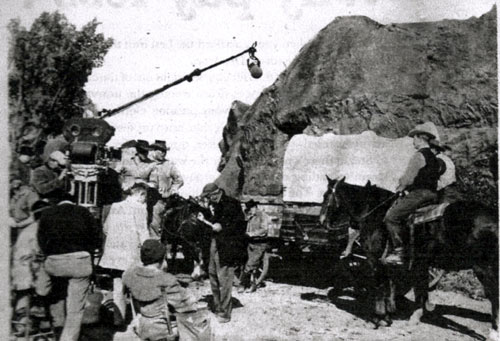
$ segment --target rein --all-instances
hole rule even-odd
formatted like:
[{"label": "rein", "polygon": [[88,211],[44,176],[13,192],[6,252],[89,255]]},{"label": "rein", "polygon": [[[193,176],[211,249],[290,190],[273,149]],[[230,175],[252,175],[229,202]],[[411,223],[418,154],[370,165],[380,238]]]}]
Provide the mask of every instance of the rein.
[{"label": "rein", "polygon": [[[354,219],[358,223],[362,221],[372,214],[378,209],[384,205],[391,200],[400,195],[396,192],[367,212],[359,217],[355,217],[350,211],[349,214],[353,220]],[[332,194],[335,199],[335,201],[338,208],[339,204],[337,198],[337,192],[336,194],[338,184],[340,183],[337,183],[332,190]]]},{"label": "rein", "polygon": [[393,199],[395,197],[399,195],[399,193],[397,192],[393,194],[369,211],[360,217],[359,217],[356,219],[358,222],[363,220],[365,219],[389,201]]}]

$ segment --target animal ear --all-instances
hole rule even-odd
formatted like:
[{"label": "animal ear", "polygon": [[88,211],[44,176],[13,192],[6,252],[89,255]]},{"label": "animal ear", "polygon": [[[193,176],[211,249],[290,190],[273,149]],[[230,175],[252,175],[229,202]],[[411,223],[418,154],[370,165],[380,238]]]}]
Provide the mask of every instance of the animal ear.
[{"label": "animal ear", "polygon": [[331,178],[330,179],[328,175],[325,175],[328,181],[328,183],[331,183],[333,180]]},{"label": "animal ear", "polygon": [[339,183],[341,183],[345,182],[345,180],[346,176],[342,177],[339,181]]},{"label": "animal ear", "polygon": [[372,181],[368,180],[365,186],[366,188],[370,188],[372,185],[371,186],[371,182]]}]

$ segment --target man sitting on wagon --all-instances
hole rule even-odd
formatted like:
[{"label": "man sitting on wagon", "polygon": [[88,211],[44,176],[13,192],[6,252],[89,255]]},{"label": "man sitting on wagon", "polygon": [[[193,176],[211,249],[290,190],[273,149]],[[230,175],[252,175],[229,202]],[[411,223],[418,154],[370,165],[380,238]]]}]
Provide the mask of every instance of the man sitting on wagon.
[{"label": "man sitting on wagon", "polygon": [[426,122],[417,126],[409,132],[408,136],[413,138],[413,144],[417,151],[412,157],[403,175],[399,180],[399,184],[395,191],[403,193],[393,204],[387,212],[384,220],[392,242],[392,252],[385,259],[386,264],[399,265],[403,265],[404,249],[403,234],[407,219],[418,208],[436,201],[437,197],[437,183],[440,176],[439,169],[439,163],[436,157],[429,147],[429,140],[438,138],[438,134],[437,129],[432,122]]}]

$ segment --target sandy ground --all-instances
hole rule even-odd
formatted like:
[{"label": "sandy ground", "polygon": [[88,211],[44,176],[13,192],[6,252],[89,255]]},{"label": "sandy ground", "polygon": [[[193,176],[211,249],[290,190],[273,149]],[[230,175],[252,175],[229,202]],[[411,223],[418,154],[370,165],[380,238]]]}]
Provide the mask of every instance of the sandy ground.
[{"label": "sandy ground", "polygon": [[[437,305],[435,312],[437,316],[431,320],[417,325],[411,325],[407,319],[396,319],[391,327],[382,327],[375,330],[372,325],[364,319],[366,314],[358,311],[357,302],[348,296],[342,296],[336,305],[327,298],[328,289],[324,289],[268,282],[265,288],[261,288],[255,293],[238,294],[235,287],[233,294],[234,309],[231,322],[221,325],[212,316],[212,329],[214,340],[267,340],[365,340],[369,341],[382,340],[483,340],[488,337],[490,325],[489,320],[489,301],[477,301],[455,293],[437,291],[431,294],[431,301]],[[208,281],[190,286],[201,298],[211,297]],[[121,341],[138,340],[130,330],[115,334],[113,340]]]},{"label": "sandy ground", "polygon": [[[490,303],[485,300],[475,300],[458,293],[439,291],[431,292],[431,301],[437,305],[433,316],[417,325],[411,325],[408,320],[410,309],[406,309],[401,315],[395,317],[392,326],[375,329],[369,321],[368,304],[348,290],[344,292],[344,296],[329,299],[331,271],[318,262],[299,261],[295,264],[275,264],[271,268],[269,281],[254,293],[238,294],[235,286],[233,292],[233,310],[231,323],[219,324],[211,313],[213,340],[225,340],[229,341],[248,340],[370,340],[487,340],[490,330]],[[99,340],[134,341],[138,340],[131,330],[120,332],[112,331],[103,327],[92,326],[83,329],[84,340]],[[211,298],[209,281],[193,282],[187,287],[194,292],[201,301],[209,302]],[[404,301],[403,306],[410,308],[412,296],[411,291],[407,296],[410,300]]]}]

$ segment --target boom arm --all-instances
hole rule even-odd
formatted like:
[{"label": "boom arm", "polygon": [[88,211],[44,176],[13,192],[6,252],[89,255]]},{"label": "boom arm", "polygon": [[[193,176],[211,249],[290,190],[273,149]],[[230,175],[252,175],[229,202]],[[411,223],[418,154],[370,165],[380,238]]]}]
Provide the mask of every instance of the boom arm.
[{"label": "boom arm", "polygon": [[241,56],[246,53],[250,53],[250,58],[256,61],[260,64],[258,60],[255,56],[257,42],[254,42],[251,47],[241,52],[226,59],[217,62],[213,64],[202,69],[196,68],[189,74],[171,83],[165,85],[157,89],[145,94],[139,98],[138,98],[111,110],[107,110],[105,109],[100,112],[100,118],[110,117],[128,108],[133,105],[143,101],[185,81],[191,82],[195,76],[200,76],[204,72]]}]

